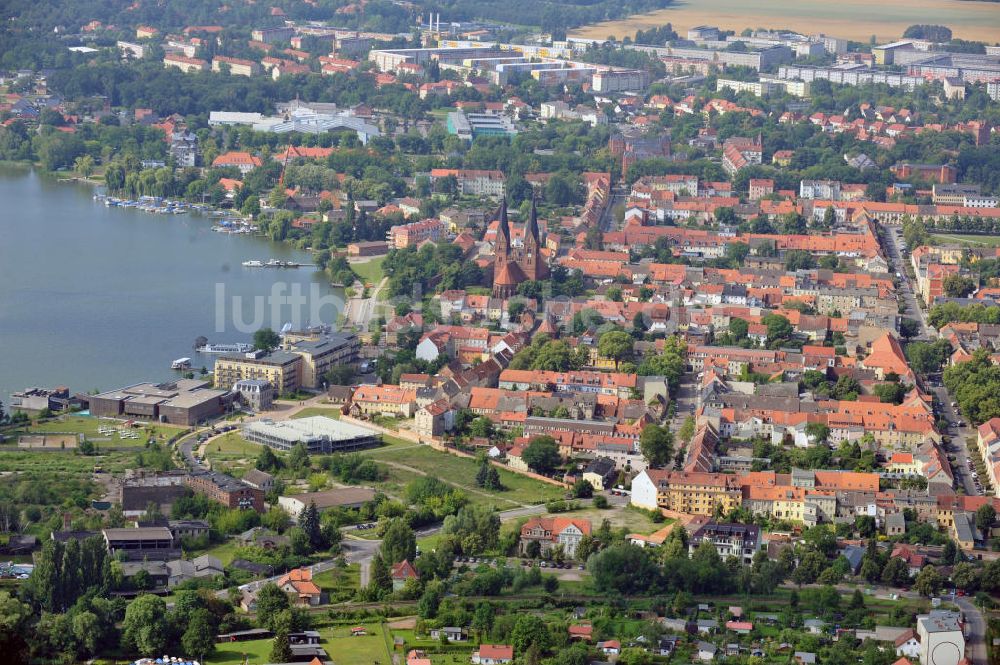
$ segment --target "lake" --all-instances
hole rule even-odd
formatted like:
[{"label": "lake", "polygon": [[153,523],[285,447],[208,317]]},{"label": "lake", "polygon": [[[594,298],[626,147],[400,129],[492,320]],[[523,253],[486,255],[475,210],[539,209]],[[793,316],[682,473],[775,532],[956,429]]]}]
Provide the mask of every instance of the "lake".
[{"label": "lake", "polygon": [[[194,340],[201,335],[216,343],[247,342],[256,328],[266,325],[276,329],[298,317],[298,323],[335,323],[343,305],[343,291],[331,287],[328,280],[312,266],[309,253],[261,238],[212,232],[212,219],[198,214],[160,215],[129,208],[109,208],[92,199],[95,189],[84,184],[63,182],[18,167],[0,167],[0,400],[9,404],[9,393],[27,387],[65,385],[75,392],[106,390],[141,381],[162,381],[179,375],[169,369],[172,359],[191,357],[194,367],[212,366],[215,356],[194,353]],[[276,259],[311,264],[299,269],[246,268],[242,261]],[[270,295],[301,294],[295,307]]]}]

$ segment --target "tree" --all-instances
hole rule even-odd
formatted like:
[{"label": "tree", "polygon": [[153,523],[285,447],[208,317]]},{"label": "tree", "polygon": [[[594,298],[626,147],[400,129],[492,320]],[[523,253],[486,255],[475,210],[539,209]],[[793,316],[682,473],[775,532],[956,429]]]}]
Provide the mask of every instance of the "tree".
[{"label": "tree", "polygon": [[304,508],[299,518],[299,526],[303,531],[308,539],[312,551],[319,551],[327,548],[328,544],[325,540],[321,529],[319,513],[314,501],[310,501],[309,505]]},{"label": "tree", "polygon": [[144,593],[134,600],[127,606],[123,623],[123,642],[131,649],[144,656],[148,657],[163,653],[168,645],[169,639],[167,620],[166,604],[164,600],[157,596]]},{"label": "tree", "polygon": [[550,637],[546,624],[542,618],[530,613],[519,613],[511,633],[511,640],[515,653],[524,653],[533,647],[543,651],[548,648]]},{"label": "tree", "polygon": [[880,578],[883,583],[889,586],[894,586],[899,587],[907,585],[910,581],[909,568],[905,560],[899,557],[891,557],[885,566],[882,570]]},{"label": "tree", "polygon": [[945,278],[942,283],[943,289],[946,295],[953,298],[963,298],[967,296],[976,289],[976,282],[971,278],[963,275],[953,274]]},{"label": "tree", "polygon": [[205,609],[197,609],[189,613],[187,627],[182,636],[181,642],[186,654],[195,658],[200,661],[204,661],[207,656],[214,652],[215,646],[215,632],[210,612]]},{"label": "tree", "polygon": [[277,618],[282,611],[289,609],[290,605],[288,597],[274,582],[268,582],[261,587],[257,594],[256,603],[257,617],[261,626],[273,631],[276,626]]},{"label": "tree", "polygon": [[311,464],[308,452],[304,444],[300,442],[295,444],[291,450],[288,459],[288,463],[291,468],[297,470],[307,469]]},{"label": "tree", "polygon": [[253,343],[254,349],[268,351],[277,348],[281,342],[280,336],[270,328],[266,327],[255,332],[253,336]]},{"label": "tree", "polygon": [[934,566],[925,566],[916,577],[913,588],[919,593],[927,598],[936,595],[939,591],[944,581]]},{"label": "tree", "polygon": [[276,633],[272,643],[272,648],[270,654],[270,662],[283,663],[291,662],[293,655],[290,645],[288,631],[286,628]]},{"label": "tree", "polygon": [[384,533],[380,550],[383,558],[389,564],[394,564],[406,560],[411,561],[415,560],[416,542],[413,531],[407,523],[401,518],[395,518],[390,520]]},{"label": "tree", "polygon": [[589,498],[593,497],[594,491],[593,485],[588,481],[580,477],[573,485],[571,489],[572,495],[576,498]]},{"label": "tree", "polygon": [[372,560],[369,588],[377,594],[391,590],[392,586],[392,581],[389,568],[381,554],[376,553]]},{"label": "tree", "polygon": [[621,361],[631,358],[634,344],[634,339],[627,333],[622,331],[612,330],[604,333],[600,338],[598,345],[598,350],[601,355],[615,361],[616,370]]},{"label": "tree", "polygon": [[981,505],[976,511],[975,518],[976,527],[988,538],[993,524],[996,518],[996,510],[989,503]]},{"label": "tree", "polygon": [[791,338],[793,333],[793,329],[788,319],[783,316],[775,314],[769,314],[762,317],[761,321],[767,328],[768,345],[773,347],[781,345]]},{"label": "tree", "polygon": [[910,339],[919,335],[920,333],[920,325],[918,321],[908,318],[900,319],[899,328],[900,335],[905,339]]},{"label": "tree", "polygon": [[92,174],[95,167],[95,162],[92,156],[86,154],[75,159],[74,168],[82,177],[87,178]]},{"label": "tree", "polygon": [[26,656],[27,646],[26,637],[28,624],[32,617],[32,608],[27,604],[21,602],[7,591],[0,591],[0,653],[13,662],[27,662]]},{"label": "tree", "polygon": [[673,456],[674,438],[673,433],[667,428],[653,424],[649,424],[644,427],[640,436],[640,449],[648,464],[654,467],[662,467],[668,465],[671,461]]},{"label": "tree", "polygon": [[522,458],[530,468],[540,474],[547,475],[554,471],[562,461],[556,441],[550,436],[541,436],[533,439],[523,451]]},{"label": "tree", "polygon": [[734,341],[740,341],[747,338],[749,325],[747,321],[738,317],[732,317],[729,322],[728,329],[730,335]]},{"label": "tree", "polygon": [[829,437],[830,433],[830,428],[825,423],[815,422],[811,422],[806,425],[805,432],[808,437],[815,443],[825,443]]}]

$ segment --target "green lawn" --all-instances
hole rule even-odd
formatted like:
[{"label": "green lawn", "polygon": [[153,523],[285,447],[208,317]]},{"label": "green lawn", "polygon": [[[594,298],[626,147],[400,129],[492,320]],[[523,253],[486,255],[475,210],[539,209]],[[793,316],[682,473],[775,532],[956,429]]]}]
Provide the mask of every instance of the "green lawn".
[{"label": "green lawn", "polygon": [[[388,629],[384,624],[376,623],[351,623],[328,628],[320,629],[323,646],[335,663],[368,664],[390,665],[393,661],[389,646],[391,639],[387,633]],[[351,637],[351,628],[359,625],[364,626],[368,634],[364,636]]]},{"label": "green lawn", "polygon": [[666,520],[660,523],[655,523],[644,513],[625,506],[616,506],[606,509],[599,509],[588,506],[579,510],[549,516],[571,516],[575,518],[589,519],[596,529],[603,519],[608,519],[612,527],[617,528],[624,527],[631,533],[650,534],[663,528],[675,520]]},{"label": "green lawn", "polygon": [[299,412],[291,418],[295,419],[316,416],[324,416],[335,419],[339,419],[341,415],[341,411],[340,408],[330,407],[308,407]]},{"label": "green lawn", "polygon": [[[486,497],[474,485],[478,464],[475,459],[460,457],[432,449],[428,446],[386,437],[388,445],[380,448],[362,452],[379,461],[401,464],[423,472],[472,491],[466,492],[472,502],[493,504],[501,510],[516,507],[521,504],[536,504],[562,498],[566,490],[500,468],[501,483],[508,489],[500,492],[488,492]],[[389,466],[390,479],[395,479],[403,485],[418,475],[410,471]]]},{"label": "green lawn", "polygon": [[373,285],[372,287],[376,286],[384,276],[382,265],[386,256],[379,256],[362,263],[352,263],[351,268],[361,279],[364,283]]},{"label": "green lawn", "polygon": [[[205,457],[212,465],[213,469],[237,471],[247,468],[256,458],[260,452],[260,446],[246,441],[238,432],[230,432],[209,442],[205,450]],[[197,443],[195,449],[198,449]]]},{"label": "green lawn", "polygon": [[1000,246],[1000,236],[954,234],[948,233],[935,233],[930,235],[934,241],[939,241],[938,244],[960,243],[967,243],[971,245],[990,247],[996,247]]},{"label": "green lawn", "polygon": [[212,556],[220,560],[223,566],[229,566],[234,559],[239,545],[236,540],[229,540],[225,542],[214,546],[202,551],[192,552],[191,557],[198,556],[205,554]]},{"label": "green lawn", "polygon": [[[125,447],[144,447],[152,437],[164,443],[176,434],[182,432],[184,428],[150,423],[142,423],[141,427],[126,427],[123,420],[119,420],[77,415],[65,415],[34,425],[3,433],[11,437],[11,442],[16,445],[17,437],[22,434],[66,433],[83,434],[86,438],[104,446]],[[122,438],[116,433],[108,435],[98,432],[101,427],[133,432],[139,435],[138,439]]]},{"label": "green lawn", "polygon": [[[371,664],[390,665],[392,660],[388,645],[392,640],[387,634],[388,629],[382,624],[376,623],[357,623],[319,629],[322,645],[335,663],[354,664]],[[270,662],[272,639],[265,639],[231,643],[216,644],[216,652],[204,661],[210,665],[244,665],[244,656],[248,656],[248,665],[262,665]],[[356,625],[364,625],[369,635],[351,637],[350,628]]]},{"label": "green lawn", "polygon": [[265,639],[231,643],[221,643],[216,645],[216,652],[205,660],[205,663],[221,665],[244,665],[244,656],[249,656],[248,665],[260,665],[271,662],[270,655],[273,640]]},{"label": "green lawn", "polygon": [[345,602],[352,599],[355,593],[360,587],[360,564],[351,564],[345,569],[332,569],[313,576],[314,583],[329,594],[331,603]]}]

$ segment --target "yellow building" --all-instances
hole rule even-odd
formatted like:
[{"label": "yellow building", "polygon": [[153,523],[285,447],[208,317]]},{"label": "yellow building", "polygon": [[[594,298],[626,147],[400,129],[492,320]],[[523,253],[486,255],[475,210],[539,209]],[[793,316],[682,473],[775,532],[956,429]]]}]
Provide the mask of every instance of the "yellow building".
[{"label": "yellow building", "polygon": [[248,379],[266,380],[271,383],[279,394],[293,393],[302,386],[302,356],[285,351],[275,351],[268,353],[257,351],[246,354],[223,356],[216,361],[214,373],[215,387],[230,390],[237,381]]}]

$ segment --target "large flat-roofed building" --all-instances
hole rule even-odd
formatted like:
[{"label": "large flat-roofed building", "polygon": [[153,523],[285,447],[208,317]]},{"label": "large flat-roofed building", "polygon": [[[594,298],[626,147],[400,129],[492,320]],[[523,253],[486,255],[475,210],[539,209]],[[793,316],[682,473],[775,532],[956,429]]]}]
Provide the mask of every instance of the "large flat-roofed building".
[{"label": "large flat-roofed building", "polygon": [[230,390],[236,382],[248,379],[264,380],[270,382],[279,394],[292,393],[302,386],[302,368],[303,360],[300,355],[288,351],[280,350],[271,352],[255,351],[244,354],[236,354],[223,356],[216,361],[214,376],[216,388]]},{"label": "large flat-roofed building", "polygon": [[144,527],[142,528],[111,528],[103,530],[104,539],[109,553],[123,556],[129,560],[168,560],[180,557],[180,551],[175,545],[173,534],[167,527]]},{"label": "large flat-roofed building", "polygon": [[303,443],[310,453],[326,453],[356,450],[379,445],[381,441],[380,434],[367,428],[322,416],[314,416],[305,418],[276,422],[264,420],[245,424],[242,431],[244,437],[249,441],[280,450],[289,451],[298,443]]},{"label": "large flat-roofed building", "polygon": [[358,336],[352,333],[335,333],[322,337],[317,340],[305,340],[297,342],[289,346],[288,350],[302,358],[301,371],[301,383],[303,387],[318,389],[323,387],[324,375],[336,366],[344,365],[355,366],[358,361],[358,356],[360,349],[360,340]]},{"label": "large flat-roofed building", "polygon": [[346,487],[324,491],[279,497],[278,504],[296,520],[300,514],[310,503],[314,503],[319,512],[334,508],[358,508],[375,498],[375,491],[369,488],[359,487]]},{"label": "large flat-roofed building", "polygon": [[189,426],[211,419],[224,413],[229,401],[228,390],[211,390],[209,381],[196,379],[183,379],[178,381],[158,384],[142,383],[92,396],[90,400],[91,415],[102,417],[140,419]]},{"label": "large flat-roofed building", "polygon": [[186,480],[187,486],[197,493],[202,494],[221,504],[230,508],[247,509],[252,509],[258,512],[264,512],[264,492],[223,473],[215,472],[208,472],[190,475]]}]

